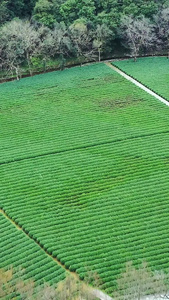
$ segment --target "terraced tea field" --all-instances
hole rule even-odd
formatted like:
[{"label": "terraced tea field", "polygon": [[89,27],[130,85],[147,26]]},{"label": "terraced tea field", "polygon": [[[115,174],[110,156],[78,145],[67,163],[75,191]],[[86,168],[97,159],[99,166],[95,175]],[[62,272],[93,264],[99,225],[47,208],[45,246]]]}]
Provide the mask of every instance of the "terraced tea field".
[{"label": "terraced tea field", "polygon": [[[97,64],[89,66],[78,67],[60,72],[55,72],[1,85],[0,118],[0,208],[13,222],[21,227],[23,231],[13,233],[12,224],[8,225],[10,221],[1,217],[4,230],[2,241],[2,257],[16,235],[17,252],[16,259],[9,250],[9,255],[0,262],[0,268],[11,264],[24,266],[27,270],[26,276],[41,280],[42,276],[37,274],[39,269],[37,251],[41,252],[44,280],[50,280],[53,273],[55,282],[65,277],[65,270],[58,265],[38,247],[37,243],[50,255],[58,260],[68,270],[75,271],[82,280],[89,268],[98,272],[102,281],[102,289],[111,294],[116,285],[116,279],[123,269],[126,261],[132,260],[136,266],[145,259],[154,270],[169,269],[168,249],[169,220],[168,216],[169,204],[169,191],[168,187],[169,177],[169,113],[167,107],[126,80],[104,64]],[[22,252],[22,244],[18,245],[17,240],[23,233],[24,252]],[[33,257],[32,261],[24,262],[24,253]],[[33,263],[35,267],[34,274],[31,273]],[[34,246],[29,254],[30,244]],[[46,267],[42,259],[47,262]]]},{"label": "terraced tea field", "polygon": [[21,266],[25,271],[23,275],[23,279],[31,278],[35,280],[39,286],[41,284],[45,281],[44,280],[49,282],[53,284],[56,283],[65,278],[65,270],[60,266],[49,256],[32,240],[26,237],[22,230],[19,230],[12,224],[0,213],[0,229],[1,227],[0,236],[0,243],[1,249],[0,256],[1,268],[5,268],[12,265],[16,271]]},{"label": "terraced tea field", "polygon": [[120,61],[113,62],[114,65],[118,67],[129,75],[136,79],[149,88],[167,100],[169,100],[169,59],[166,58],[168,57],[149,57],[145,58],[138,58],[136,63],[131,59]]}]

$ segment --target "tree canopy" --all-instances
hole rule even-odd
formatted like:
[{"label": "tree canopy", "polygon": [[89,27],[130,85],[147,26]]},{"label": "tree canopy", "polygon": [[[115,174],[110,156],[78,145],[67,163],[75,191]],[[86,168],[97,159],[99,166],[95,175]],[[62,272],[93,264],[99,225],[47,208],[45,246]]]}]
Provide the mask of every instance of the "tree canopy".
[{"label": "tree canopy", "polygon": [[152,18],[152,16],[158,12],[161,7],[169,7],[169,0],[149,0],[151,1],[143,0],[32,0],[28,1],[24,0],[2,0],[0,6],[0,20],[1,24],[16,17],[23,18],[30,18],[34,15],[40,22],[45,23],[46,21],[44,15],[52,20],[48,23],[54,22],[53,23],[64,21],[68,26],[72,23],[77,19],[82,18],[86,18],[87,21],[91,21],[95,23],[100,23],[106,20],[110,26],[112,17],[117,25],[122,15],[132,15],[134,16],[143,15],[148,18]]},{"label": "tree canopy", "polygon": [[66,58],[74,57],[80,62],[81,58],[91,60],[95,59],[99,61],[104,57],[111,57],[119,52],[123,54],[131,55],[136,60],[137,56],[149,53],[169,53],[169,0],[84,0],[31,0],[28,2],[25,0],[2,0],[0,3],[0,65],[1,70],[6,69],[11,73],[16,70],[18,78],[19,74],[18,71],[23,64],[27,64],[30,74],[32,74],[32,63],[37,64],[38,60],[45,61],[51,58],[57,59],[59,56],[63,63]]}]

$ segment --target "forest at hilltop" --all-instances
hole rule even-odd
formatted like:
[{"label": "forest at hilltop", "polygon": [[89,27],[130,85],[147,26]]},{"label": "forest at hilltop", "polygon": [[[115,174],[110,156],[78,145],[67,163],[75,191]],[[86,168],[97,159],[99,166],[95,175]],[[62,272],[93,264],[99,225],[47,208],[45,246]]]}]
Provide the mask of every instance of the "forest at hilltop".
[{"label": "forest at hilltop", "polygon": [[0,4],[0,23],[1,25],[7,21],[9,21],[16,17],[21,18],[32,18],[37,21],[51,27],[57,22],[61,22],[64,21],[66,25],[70,25],[76,20],[80,18],[84,18],[91,26],[97,24],[107,24],[108,27],[115,30],[119,24],[120,19],[122,15],[132,15],[134,16],[143,15],[146,17],[151,18],[155,14],[163,7],[169,7],[169,0],[149,0],[151,1],[143,0],[75,0],[32,0],[28,1],[24,0],[2,0]]},{"label": "forest at hilltop", "polygon": [[2,0],[0,4],[0,69],[3,74],[7,71],[8,77],[15,73],[18,77],[21,72],[21,68],[27,66],[30,74],[32,74],[32,70],[39,67],[45,71],[49,66],[48,61],[52,65],[51,59],[55,61],[59,58],[61,70],[63,68],[67,59],[73,58],[76,63],[87,61],[99,61],[103,58],[114,57],[121,57],[129,55],[135,58],[139,55],[156,54],[167,54],[168,50],[169,30],[169,0],[163,0],[89,0],[30,0],[29,2],[25,0]]}]

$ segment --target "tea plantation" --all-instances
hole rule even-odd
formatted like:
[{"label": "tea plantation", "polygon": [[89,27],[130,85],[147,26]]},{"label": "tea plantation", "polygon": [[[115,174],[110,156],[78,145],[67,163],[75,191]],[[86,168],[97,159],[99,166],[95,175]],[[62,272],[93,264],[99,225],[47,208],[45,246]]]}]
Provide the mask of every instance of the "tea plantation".
[{"label": "tea plantation", "polygon": [[31,278],[36,281],[38,285],[43,284],[44,280],[49,282],[52,284],[56,283],[65,278],[65,271],[62,267],[55,263],[52,258],[45,253],[34,241],[26,237],[26,236],[22,231],[17,229],[0,213],[0,229],[1,227],[0,236],[0,243],[1,249],[0,256],[1,268],[5,268],[8,266],[13,266],[14,270],[18,271],[22,265],[23,279]]},{"label": "tea plantation", "polygon": [[[43,254],[37,243],[49,254],[63,264],[65,268],[76,272],[82,280],[88,270],[97,271],[102,281],[102,289],[111,294],[116,285],[116,279],[124,268],[125,262],[132,260],[135,266],[146,260],[153,270],[167,270],[169,266],[168,251],[169,235],[169,220],[168,216],[169,204],[169,112],[167,107],[126,80],[104,64],[96,64],[41,75],[15,82],[4,83],[0,87],[0,207],[10,219],[22,229],[29,237],[23,237],[24,251],[21,243],[18,239],[22,232],[14,233],[13,224],[5,225],[8,221],[1,217],[4,231],[0,244],[3,250],[4,260],[0,260],[0,267],[23,264],[27,269],[27,277],[34,275],[35,280],[42,280],[37,274],[42,268],[45,280],[50,280],[51,269],[56,282],[65,277],[65,271],[58,264],[53,265],[50,257]],[[25,262],[23,257],[25,252],[33,258],[34,266],[34,274],[32,274],[32,262]],[[13,245],[14,234],[17,255],[7,250],[9,244]],[[40,255],[44,256],[40,267],[36,261]],[[31,241],[24,240],[30,237]],[[9,254],[6,258],[6,250]]]},{"label": "tea plantation", "polygon": [[167,100],[169,100],[169,70],[168,72],[169,66],[169,59],[166,58],[168,57],[149,57],[145,58],[138,58],[136,62],[135,62],[131,59],[121,61],[117,61],[113,63],[115,65],[125,72],[129,75],[133,77],[158,94],[163,97]]}]

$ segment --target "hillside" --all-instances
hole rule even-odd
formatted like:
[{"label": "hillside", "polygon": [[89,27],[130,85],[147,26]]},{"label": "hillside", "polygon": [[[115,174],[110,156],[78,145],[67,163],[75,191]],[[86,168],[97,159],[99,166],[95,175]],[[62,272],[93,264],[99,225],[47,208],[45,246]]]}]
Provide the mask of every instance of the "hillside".
[{"label": "hillside", "polygon": [[[102,63],[88,66],[72,68],[59,72],[54,72],[7,83],[1,84],[0,113],[0,183],[0,209],[32,239],[31,243],[39,244],[42,248],[40,254],[44,250],[68,269],[76,272],[82,280],[89,269],[97,272],[102,280],[101,288],[111,295],[116,285],[116,279],[124,268],[126,262],[132,260],[136,267],[145,259],[153,270],[165,270],[169,267],[168,254],[168,237],[169,221],[168,217],[169,201],[168,183],[169,179],[168,143],[169,139],[169,116],[167,107],[126,80]],[[0,260],[0,267],[8,267],[11,263],[17,266],[18,262],[11,253],[6,260]],[[12,225],[8,225],[5,231],[5,238],[12,246],[11,231]],[[5,258],[5,239],[0,239],[0,246],[3,250],[1,254]],[[60,269],[53,274],[64,278],[64,272]],[[28,267],[27,277],[33,276]],[[22,243],[16,248],[22,252]],[[45,268],[44,275],[49,277]],[[21,266],[25,267],[25,262],[21,262]],[[56,262],[56,271],[59,268]],[[35,264],[37,271],[39,266]]]}]

